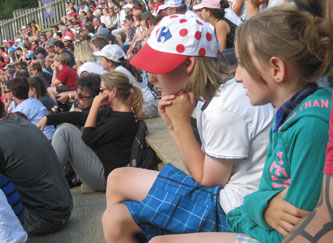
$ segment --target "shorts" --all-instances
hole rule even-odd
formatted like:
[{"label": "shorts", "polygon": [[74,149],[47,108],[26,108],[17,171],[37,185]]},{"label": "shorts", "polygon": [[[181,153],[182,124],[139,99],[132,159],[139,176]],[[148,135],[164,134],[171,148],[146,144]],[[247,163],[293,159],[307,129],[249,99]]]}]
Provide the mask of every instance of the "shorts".
[{"label": "shorts", "polygon": [[226,215],[220,206],[219,201],[219,193],[222,187],[221,186],[211,187],[204,186],[196,182],[189,176],[169,163],[162,169],[145,199],[141,202],[131,201],[122,202],[128,207],[133,219],[142,230],[148,240],[155,236],[160,235],[182,233],[209,232],[231,232],[226,223]]},{"label": "shorts", "polygon": [[56,88],[56,92],[59,93],[67,92],[71,90],[71,87],[69,86],[57,86]]}]

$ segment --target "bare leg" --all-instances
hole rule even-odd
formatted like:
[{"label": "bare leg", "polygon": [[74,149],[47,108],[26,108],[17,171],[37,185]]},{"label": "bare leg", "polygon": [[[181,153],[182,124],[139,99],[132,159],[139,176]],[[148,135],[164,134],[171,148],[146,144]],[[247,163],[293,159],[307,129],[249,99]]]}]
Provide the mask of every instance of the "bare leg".
[{"label": "bare leg", "polygon": [[230,242],[235,243],[238,234],[232,233],[231,233],[230,233],[208,232],[210,233],[201,233],[181,234],[167,235],[154,237],[149,243],[178,243],[176,242],[183,243],[202,243],[206,242],[213,243],[222,243],[220,242],[226,243]]},{"label": "bare leg", "polygon": [[102,220],[104,235],[108,243],[109,242],[135,242],[133,235],[142,231],[141,230],[134,221],[126,205],[120,203],[127,200],[142,201],[147,195],[159,172],[155,171],[136,168],[123,167],[112,171],[108,177],[106,194],[107,204],[107,208],[103,216]]},{"label": "bare leg", "polygon": [[108,243],[114,242],[117,243],[125,243],[136,242],[132,235],[142,231],[132,218],[130,213],[125,204],[118,204],[106,209],[103,215],[102,220],[103,229],[105,238]]},{"label": "bare leg", "polygon": [[127,200],[132,200],[140,202],[146,197],[153,183],[157,177],[158,173],[157,171],[142,169],[138,168],[124,167],[113,170],[108,177],[107,186],[106,196],[107,202],[107,207],[120,203]]},{"label": "bare leg", "polygon": [[57,101],[55,97],[57,94],[56,87],[48,87],[47,90],[48,95],[51,99],[57,103]]},{"label": "bare leg", "polygon": [[283,242],[321,242],[326,243],[332,242],[333,236],[333,175],[324,175],[321,196],[318,203],[316,208],[296,226],[290,234]]}]

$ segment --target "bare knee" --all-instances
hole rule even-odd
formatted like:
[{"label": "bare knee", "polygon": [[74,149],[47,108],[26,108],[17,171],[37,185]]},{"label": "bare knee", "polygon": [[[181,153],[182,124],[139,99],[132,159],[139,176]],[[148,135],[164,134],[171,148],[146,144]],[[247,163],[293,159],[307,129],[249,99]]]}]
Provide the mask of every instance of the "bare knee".
[{"label": "bare knee", "polygon": [[122,192],[125,190],[123,181],[128,177],[126,168],[117,168],[112,171],[108,176],[107,181],[107,198],[108,206],[116,204],[126,200],[123,195]]},{"label": "bare knee", "polygon": [[122,204],[119,204],[106,209],[102,217],[102,223],[104,235],[107,242],[134,242],[132,237],[135,232],[140,232],[140,228],[136,225],[129,212],[126,206]]}]

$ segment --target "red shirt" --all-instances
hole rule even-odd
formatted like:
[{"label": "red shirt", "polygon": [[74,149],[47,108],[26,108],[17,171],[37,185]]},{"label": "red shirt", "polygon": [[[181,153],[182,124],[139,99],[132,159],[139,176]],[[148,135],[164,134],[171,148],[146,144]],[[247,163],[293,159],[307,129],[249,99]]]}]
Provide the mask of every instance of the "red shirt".
[{"label": "red shirt", "polygon": [[329,175],[333,175],[333,107],[332,105],[330,116],[330,121],[329,136],[329,140],[326,151],[326,161],[325,163],[324,174]]},{"label": "red shirt", "polygon": [[78,77],[76,71],[69,67],[70,66],[64,65],[62,69],[61,69],[57,78],[61,83],[62,81],[63,86],[77,87],[76,86],[77,79]]}]

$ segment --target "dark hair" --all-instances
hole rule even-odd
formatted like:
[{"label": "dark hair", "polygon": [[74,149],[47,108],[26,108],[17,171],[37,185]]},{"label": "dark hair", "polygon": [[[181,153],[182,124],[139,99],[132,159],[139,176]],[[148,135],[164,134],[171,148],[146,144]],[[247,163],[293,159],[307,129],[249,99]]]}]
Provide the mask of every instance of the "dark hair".
[{"label": "dark hair", "polygon": [[3,62],[4,62],[4,58],[0,56],[0,61]]},{"label": "dark hair", "polygon": [[27,63],[22,61],[18,63],[15,65],[15,66],[19,68],[21,70],[27,70],[28,65],[27,64]]},{"label": "dark hair", "polygon": [[63,42],[59,40],[58,40],[54,42],[53,46],[60,47],[58,48],[64,49],[64,47],[65,47]]},{"label": "dark hair", "polygon": [[31,69],[36,69],[38,72],[39,74],[42,70],[42,65],[41,67],[40,63],[34,63],[31,65]]},{"label": "dark hair", "polygon": [[30,90],[31,88],[35,88],[37,99],[39,99],[45,96],[46,95],[47,87],[45,80],[40,77],[36,75],[32,75],[28,80]]},{"label": "dark hair", "polygon": [[114,62],[113,63],[118,66],[120,65],[124,67],[135,77],[138,82],[142,82],[142,78],[140,72],[137,68],[130,64],[129,60],[126,59],[122,57],[122,58],[118,59],[122,62],[118,63]]},{"label": "dark hair", "polygon": [[6,111],[4,105],[4,104],[0,99],[0,118],[2,118],[6,115]]},{"label": "dark hair", "polygon": [[101,79],[100,75],[94,74],[95,73],[91,73],[83,77],[80,77],[77,82],[77,86],[80,88],[88,89],[90,91],[90,95],[93,97],[97,96],[100,92],[100,87]]},{"label": "dark hair", "polygon": [[15,74],[15,78],[23,78],[21,77],[25,78],[29,78],[30,75],[28,71],[24,69],[20,69],[16,71]]},{"label": "dark hair", "polygon": [[220,0],[220,3],[221,9],[220,9],[204,8],[208,10],[209,10],[214,17],[218,19],[223,19],[225,14],[224,8],[229,8],[229,4],[227,0]]},{"label": "dark hair", "polygon": [[130,21],[134,22],[133,14],[129,14],[125,16],[125,20],[126,19]]},{"label": "dark hair", "polygon": [[24,100],[28,98],[29,88],[29,84],[27,78],[23,77],[18,77],[20,78],[15,77],[17,78],[12,79],[10,83],[9,84],[9,90],[12,92],[13,96],[19,99]]},{"label": "dark hair", "polygon": [[56,35],[60,37],[61,39],[62,37],[62,33],[61,32],[57,32]]}]

